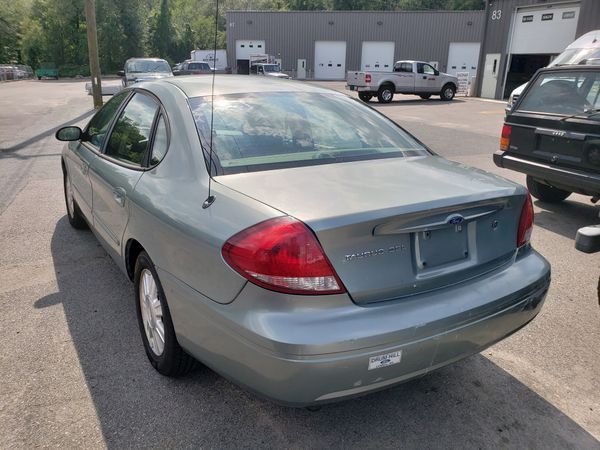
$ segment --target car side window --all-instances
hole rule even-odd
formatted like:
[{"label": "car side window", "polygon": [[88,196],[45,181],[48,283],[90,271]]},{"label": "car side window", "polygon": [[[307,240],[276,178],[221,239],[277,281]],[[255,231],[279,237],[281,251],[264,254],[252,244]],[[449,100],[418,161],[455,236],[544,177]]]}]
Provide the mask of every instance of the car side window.
[{"label": "car side window", "polygon": [[435,69],[431,66],[427,64],[423,64],[423,72],[424,74],[435,75]]},{"label": "car side window", "polygon": [[201,69],[200,65],[196,63],[191,63],[188,65],[188,69],[193,70]]},{"label": "car side window", "polygon": [[138,166],[142,166],[147,149],[153,123],[158,107],[158,103],[148,96],[140,93],[136,93],[124,109],[114,126],[105,150],[106,155],[121,161]]},{"label": "car side window", "polygon": [[129,93],[130,92],[121,92],[112,97],[94,116],[90,121],[85,132],[84,139],[98,149],[101,149],[105,141],[109,126],[116,112]]},{"label": "car side window", "polygon": [[153,166],[159,163],[164,157],[167,151],[168,147],[168,135],[166,123],[163,115],[160,115],[157,125],[154,137],[151,157],[150,160],[150,165]]},{"label": "car side window", "polygon": [[412,68],[412,64],[408,63],[402,63],[401,66],[401,71],[403,72],[407,72],[412,73],[413,69]]}]

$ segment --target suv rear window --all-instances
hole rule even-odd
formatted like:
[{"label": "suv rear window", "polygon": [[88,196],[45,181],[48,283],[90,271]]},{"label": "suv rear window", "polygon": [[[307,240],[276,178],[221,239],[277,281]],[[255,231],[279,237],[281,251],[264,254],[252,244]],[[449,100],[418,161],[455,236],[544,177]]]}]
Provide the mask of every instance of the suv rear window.
[{"label": "suv rear window", "polygon": [[[219,174],[226,174],[282,168],[382,158],[424,155],[430,154],[426,149],[391,121],[344,95],[294,92],[257,93],[214,96],[213,142],[213,156]],[[197,97],[189,99],[203,147],[208,151],[210,141],[211,97]]]},{"label": "suv rear window", "polygon": [[580,71],[562,71],[543,73],[539,76],[523,98],[517,108],[518,111],[567,116],[577,116],[588,117],[593,120],[600,120],[600,114],[594,114],[600,107],[600,70]]}]

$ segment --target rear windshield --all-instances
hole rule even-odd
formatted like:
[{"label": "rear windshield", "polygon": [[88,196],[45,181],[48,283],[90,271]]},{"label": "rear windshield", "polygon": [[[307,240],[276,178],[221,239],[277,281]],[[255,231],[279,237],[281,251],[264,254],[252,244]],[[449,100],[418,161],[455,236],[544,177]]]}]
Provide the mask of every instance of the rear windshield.
[{"label": "rear windshield", "polygon": [[577,116],[588,117],[593,120],[600,120],[600,114],[596,113],[600,106],[600,70],[594,71],[565,71],[544,73],[539,76],[518,105],[517,111],[532,112],[566,116]]},{"label": "rear windshield", "polygon": [[158,72],[163,73],[170,73],[171,69],[167,62],[163,60],[153,61],[155,60],[137,60],[128,62],[126,68],[127,72],[132,73],[153,73]]},{"label": "rear windshield", "polygon": [[[425,155],[430,153],[409,135],[390,121],[372,110],[341,94],[298,93],[294,92],[277,92],[273,93],[242,94],[215,96],[214,101],[213,136],[213,158],[218,174],[226,174],[360,160]],[[210,141],[211,97],[198,97],[189,100],[205,152]]]}]

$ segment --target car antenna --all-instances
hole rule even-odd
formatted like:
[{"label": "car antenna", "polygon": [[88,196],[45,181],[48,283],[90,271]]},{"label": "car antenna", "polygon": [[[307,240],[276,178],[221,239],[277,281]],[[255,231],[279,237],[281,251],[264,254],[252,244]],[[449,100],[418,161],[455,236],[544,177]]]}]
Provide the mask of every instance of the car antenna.
[{"label": "car antenna", "polygon": [[[211,192],[212,174],[213,158],[212,160],[213,148],[213,136],[214,102],[214,91],[216,67],[213,67],[211,91],[211,116],[210,120],[209,161],[209,169],[208,192],[208,196],[201,206],[205,209],[211,206],[215,200],[215,196]],[[216,0],[215,19],[214,26],[215,24],[213,56],[213,66],[216,64],[216,59],[218,28],[217,29],[218,22],[219,4],[219,0]]]}]

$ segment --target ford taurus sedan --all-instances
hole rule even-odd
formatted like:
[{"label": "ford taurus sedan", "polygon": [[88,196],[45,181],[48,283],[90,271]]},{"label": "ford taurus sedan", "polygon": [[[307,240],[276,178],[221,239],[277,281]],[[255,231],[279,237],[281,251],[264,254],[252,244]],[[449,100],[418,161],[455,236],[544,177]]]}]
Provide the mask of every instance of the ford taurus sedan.
[{"label": "ford taurus sedan", "polygon": [[217,75],[213,93],[210,78],[172,78],[135,85],[115,95],[83,129],[67,127],[57,131],[57,138],[68,142],[61,157],[68,219],[76,229],[88,226],[134,284],[140,333],[150,362],[164,376],[183,375],[199,361],[240,385],[285,405],[306,406],[352,397],[397,384],[476,353],[520,329],[539,313],[550,282],[550,266],[529,244],[533,223],[532,201],[525,188],[494,175],[440,158],[392,121],[345,95],[304,83]]}]

